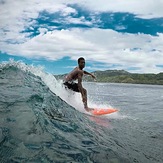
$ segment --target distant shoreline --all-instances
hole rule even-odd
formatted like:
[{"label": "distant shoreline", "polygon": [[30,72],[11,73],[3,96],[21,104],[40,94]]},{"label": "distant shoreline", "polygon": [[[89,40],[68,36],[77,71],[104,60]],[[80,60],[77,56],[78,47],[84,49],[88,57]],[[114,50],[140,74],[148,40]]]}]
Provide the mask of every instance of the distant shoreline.
[{"label": "distant shoreline", "polygon": [[[126,71],[122,70],[108,70],[104,71],[96,71],[92,72],[96,77],[96,82],[103,83],[124,83],[137,84],[141,84],[158,85],[163,85],[163,72],[156,74],[151,74],[153,73],[148,74],[144,74],[130,73]],[[86,76],[86,74],[83,78],[83,81],[88,82],[94,82],[92,78],[90,76]],[[68,74],[64,74],[62,75],[53,75],[58,79],[63,79],[65,75],[67,75]]]}]

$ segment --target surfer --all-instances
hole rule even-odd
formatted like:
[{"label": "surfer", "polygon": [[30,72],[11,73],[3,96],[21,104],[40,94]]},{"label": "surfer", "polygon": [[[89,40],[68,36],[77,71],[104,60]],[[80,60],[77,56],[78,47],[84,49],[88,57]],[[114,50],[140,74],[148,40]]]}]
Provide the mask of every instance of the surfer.
[{"label": "surfer", "polygon": [[[84,74],[89,75],[93,78],[95,79],[96,77],[92,74],[88,72],[83,70],[83,69],[85,66],[85,59],[82,57],[81,56],[78,60],[78,67],[74,68],[64,79],[64,83],[62,84],[64,84],[66,88],[70,89],[76,92],[80,92],[82,97],[82,99],[84,106],[85,110],[88,111],[93,110],[89,108],[88,109],[87,100],[87,91],[84,87],[83,89],[82,82],[83,73]],[[78,83],[73,82],[76,80],[78,80]]]}]

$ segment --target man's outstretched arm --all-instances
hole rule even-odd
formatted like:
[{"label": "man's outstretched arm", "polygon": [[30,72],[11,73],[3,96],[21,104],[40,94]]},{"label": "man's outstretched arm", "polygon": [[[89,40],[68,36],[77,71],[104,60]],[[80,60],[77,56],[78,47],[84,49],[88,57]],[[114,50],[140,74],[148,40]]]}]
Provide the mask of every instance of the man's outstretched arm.
[{"label": "man's outstretched arm", "polygon": [[93,78],[95,79],[96,77],[92,74],[86,71],[84,71],[84,74],[89,75]]}]

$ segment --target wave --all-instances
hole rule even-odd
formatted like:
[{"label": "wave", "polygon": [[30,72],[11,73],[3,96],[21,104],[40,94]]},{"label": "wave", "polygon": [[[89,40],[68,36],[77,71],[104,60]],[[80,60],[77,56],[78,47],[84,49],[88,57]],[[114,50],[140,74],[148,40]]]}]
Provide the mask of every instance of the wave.
[{"label": "wave", "polygon": [[[115,129],[112,134],[108,134],[113,128],[108,118],[100,118],[80,113],[84,111],[81,100],[80,94],[71,94],[65,90],[65,89],[62,85],[61,81],[57,81],[55,77],[51,74],[44,72],[42,67],[35,67],[31,65],[27,65],[22,62],[8,61],[10,62],[4,62],[0,64],[0,141],[0,162],[98,162],[129,162],[122,151],[126,147],[120,147],[114,137],[117,131]],[[78,109],[77,111],[74,107]]]}]

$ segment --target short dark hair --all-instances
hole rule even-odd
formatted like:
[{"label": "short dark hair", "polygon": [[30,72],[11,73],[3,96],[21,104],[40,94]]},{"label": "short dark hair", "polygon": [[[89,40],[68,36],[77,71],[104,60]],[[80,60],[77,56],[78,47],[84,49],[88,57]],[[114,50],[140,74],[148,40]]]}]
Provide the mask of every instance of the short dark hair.
[{"label": "short dark hair", "polygon": [[82,57],[78,58],[78,63],[82,60],[86,60]]}]

